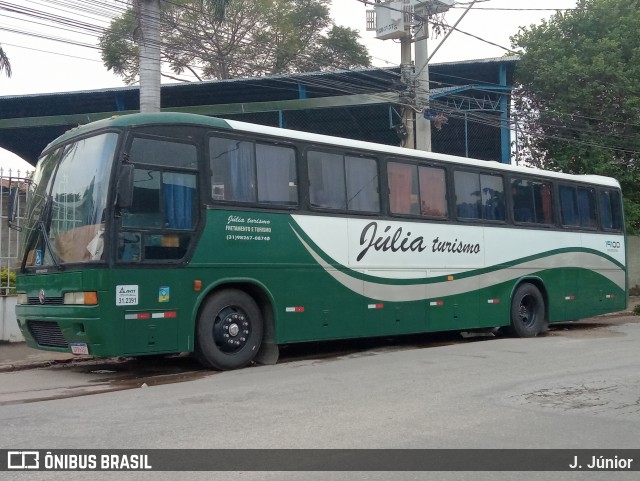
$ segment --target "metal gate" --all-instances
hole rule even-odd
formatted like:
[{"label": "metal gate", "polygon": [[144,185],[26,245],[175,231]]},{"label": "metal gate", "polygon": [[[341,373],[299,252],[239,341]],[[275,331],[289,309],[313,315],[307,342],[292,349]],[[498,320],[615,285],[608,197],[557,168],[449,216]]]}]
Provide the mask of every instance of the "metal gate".
[{"label": "metal gate", "polygon": [[15,211],[18,217],[14,221],[15,225],[19,227],[23,220],[25,201],[28,193],[27,182],[33,172],[8,169],[8,171],[0,167],[0,297],[13,294],[15,287],[15,272],[18,262],[18,250],[24,231],[8,228],[8,219],[9,199],[12,191],[17,190],[16,200],[17,204]]}]

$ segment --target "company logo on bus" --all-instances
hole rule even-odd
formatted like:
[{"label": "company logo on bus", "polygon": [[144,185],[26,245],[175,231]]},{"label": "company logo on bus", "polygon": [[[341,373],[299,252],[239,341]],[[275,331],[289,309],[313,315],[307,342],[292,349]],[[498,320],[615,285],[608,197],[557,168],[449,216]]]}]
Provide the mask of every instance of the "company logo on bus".
[{"label": "company logo on bus", "polygon": [[403,227],[398,227],[392,230],[392,226],[388,225],[384,228],[383,232],[379,234],[378,227],[378,222],[373,221],[366,225],[363,229],[360,236],[360,246],[364,247],[356,258],[358,262],[362,260],[370,249],[386,252],[390,251],[394,253],[399,252],[422,252],[431,247],[431,252],[436,253],[447,253],[463,255],[468,254],[475,255],[481,253],[481,247],[479,243],[461,241],[457,237],[453,241],[442,239],[436,237],[429,241],[422,236],[413,236],[411,231],[403,231]]},{"label": "company logo on bus", "polygon": [[617,250],[621,248],[621,243],[618,241],[605,241],[605,245],[608,250]]},{"label": "company logo on bus", "polygon": [[45,303],[46,297],[44,289],[41,289],[39,292],[38,298],[41,305],[42,305]]}]

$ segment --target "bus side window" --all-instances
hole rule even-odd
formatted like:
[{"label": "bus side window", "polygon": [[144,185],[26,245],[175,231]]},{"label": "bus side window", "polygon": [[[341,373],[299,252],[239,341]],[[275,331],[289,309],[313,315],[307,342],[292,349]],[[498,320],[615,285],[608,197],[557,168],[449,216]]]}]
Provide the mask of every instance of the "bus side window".
[{"label": "bus side window", "polygon": [[413,165],[394,162],[387,163],[387,169],[389,188],[389,199],[391,212],[395,214],[411,214],[416,215],[420,213],[419,202],[419,184],[417,172],[417,167]]},{"label": "bus side window", "polygon": [[378,166],[375,159],[358,157],[351,157],[347,156],[345,159],[346,171],[347,197],[348,209],[352,211],[367,212],[380,212],[380,205],[378,183]]},{"label": "bus side window", "polygon": [[192,229],[195,224],[194,219],[195,215],[196,195],[196,176],[193,174],[164,172],[162,178],[162,196],[164,203],[164,227],[171,229]]},{"label": "bus side window", "polygon": [[310,199],[312,206],[324,208],[345,210],[347,207],[345,187],[345,178],[344,159],[342,155],[324,152],[309,151],[307,156],[308,160]]},{"label": "bus side window", "polygon": [[141,169],[135,169],[134,174],[134,185],[132,203],[130,207],[123,209],[122,214],[122,227],[162,228],[163,223],[161,214],[160,195],[161,172],[157,170]]},{"label": "bus side window", "polygon": [[494,175],[480,175],[481,194],[482,202],[482,216],[484,220],[501,221],[505,221],[504,192],[504,185],[502,176]]},{"label": "bus side window", "polygon": [[511,179],[511,194],[513,206],[513,218],[516,223],[534,223],[544,225],[553,225],[554,221],[553,210],[552,185],[549,183],[517,178]]},{"label": "bus side window", "polygon": [[513,206],[513,218],[516,223],[529,223],[533,221],[534,209],[532,194],[532,186],[530,181],[523,179],[511,179],[511,194]]},{"label": "bus side window", "polygon": [[505,210],[504,187],[503,177],[498,175],[489,175],[455,170],[454,177],[457,217],[463,219],[480,219],[492,221],[505,221]]},{"label": "bus side window", "polygon": [[581,227],[590,228],[597,228],[596,200],[595,189],[588,187],[578,187],[577,191],[578,197],[578,209]]},{"label": "bus side window", "polygon": [[580,226],[580,217],[578,213],[578,200],[575,188],[564,185],[560,185],[560,212],[562,219],[562,225],[573,226]]},{"label": "bus side window", "polygon": [[193,169],[197,168],[197,149],[195,145],[174,141],[176,140],[164,140],[156,138],[137,137],[133,140],[129,154],[129,162],[137,164],[141,163],[159,166],[186,168]]},{"label": "bus side window", "polygon": [[602,228],[605,230],[615,230],[619,231],[622,230],[622,220],[620,196],[619,192],[608,190],[600,190],[600,212]]},{"label": "bus side window", "polygon": [[195,204],[196,178],[194,174],[164,172],[145,169],[134,169],[134,188],[132,205],[122,210],[122,227],[148,228],[191,229],[194,225],[194,210]]},{"label": "bus side window", "polygon": [[480,176],[476,173],[460,171],[454,171],[454,177],[457,217],[464,219],[482,219],[480,208],[481,208],[482,195],[480,185]]},{"label": "bus side window", "polygon": [[122,210],[122,228],[127,229],[137,229],[151,231],[143,234],[139,232],[121,232],[119,238],[118,259],[127,262],[138,262],[146,260],[173,260],[183,258],[191,241],[191,233],[181,234],[172,231],[189,231],[195,227],[197,214],[196,175],[191,173],[165,172],[156,170],[136,169],[134,173],[134,188],[132,205]]},{"label": "bus side window", "polygon": [[212,173],[212,195],[214,199],[241,202],[256,202],[256,180],[254,150],[254,143],[232,139],[211,137],[209,142],[210,150],[210,165]]},{"label": "bus side window", "polygon": [[257,199],[259,203],[294,206],[298,204],[297,177],[296,168],[296,157],[294,148],[263,144],[256,144]]},{"label": "bus side window", "polygon": [[446,189],[446,181],[445,170],[441,168],[429,167],[421,167],[419,169],[420,199],[420,212],[422,216],[445,218],[448,214],[447,210]]},{"label": "bus side window", "polygon": [[547,182],[533,182],[533,191],[535,211],[535,222],[546,225],[554,225],[552,184]]}]

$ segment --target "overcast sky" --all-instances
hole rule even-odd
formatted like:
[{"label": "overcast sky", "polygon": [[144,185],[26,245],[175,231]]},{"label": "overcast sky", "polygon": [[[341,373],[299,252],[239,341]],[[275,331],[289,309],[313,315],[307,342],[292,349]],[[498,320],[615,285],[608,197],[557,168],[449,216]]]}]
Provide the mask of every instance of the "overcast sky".
[{"label": "overcast sky", "polygon": [[[58,25],[54,28],[46,25],[46,20],[27,18],[16,13],[0,9],[0,42],[10,59],[13,72],[12,78],[0,75],[0,96],[35,94],[39,93],[97,89],[124,86],[123,82],[108,71],[102,64],[95,36],[75,33],[73,27]],[[503,56],[510,46],[509,37],[517,32],[520,26],[528,26],[552,15],[555,11],[546,9],[574,8],[577,0],[488,0],[478,2],[457,27],[462,30],[489,42],[458,33],[452,34],[431,61],[437,63]],[[332,16],[337,24],[351,27],[359,31],[363,42],[368,48],[374,65],[380,67],[398,65],[400,60],[400,45],[391,40],[384,41],[375,39],[374,32],[367,32],[365,22],[367,6],[357,0],[332,0]],[[66,14],[70,20],[75,18],[72,11],[67,12],[50,0],[11,0],[7,3],[40,11],[54,11],[57,15]],[[77,19],[103,27],[107,26],[105,17],[87,12]],[[127,0],[85,0],[84,5],[113,6],[121,8]],[[452,26],[464,11],[464,6],[460,5],[445,14],[445,21]],[[25,167],[23,163],[10,161],[11,155],[0,151],[0,167]],[[440,42],[441,38],[430,40],[429,47],[430,52]],[[64,41],[37,38],[44,34]],[[86,46],[68,44],[69,40]],[[470,0],[462,0],[461,5]],[[504,47],[500,48],[487,42]]]}]

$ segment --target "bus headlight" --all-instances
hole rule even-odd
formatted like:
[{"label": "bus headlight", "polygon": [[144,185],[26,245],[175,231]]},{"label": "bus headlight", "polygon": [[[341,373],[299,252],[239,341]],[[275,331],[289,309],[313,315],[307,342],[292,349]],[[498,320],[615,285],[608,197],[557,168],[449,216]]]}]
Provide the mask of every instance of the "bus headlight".
[{"label": "bus headlight", "polygon": [[16,300],[16,304],[19,305],[24,305],[28,304],[28,298],[26,293],[17,293]]},{"label": "bus headlight", "polygon": [[97,292],[95,291],[87,291],[85,292],[69,292],[64,294],[63,304],[67,305],[98,305]]}]

